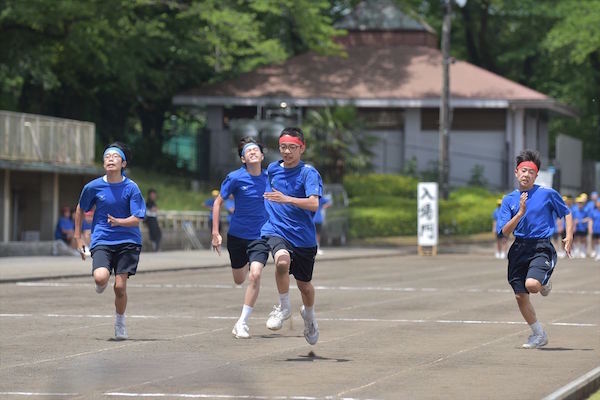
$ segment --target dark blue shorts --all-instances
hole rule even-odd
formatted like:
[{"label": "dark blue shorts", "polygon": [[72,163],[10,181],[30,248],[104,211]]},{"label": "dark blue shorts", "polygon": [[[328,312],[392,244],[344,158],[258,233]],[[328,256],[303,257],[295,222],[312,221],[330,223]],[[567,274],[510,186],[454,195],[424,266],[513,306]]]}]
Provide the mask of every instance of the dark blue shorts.
[{"label": "dark blue shorts", "polygon": [[312,278],[317,247],[294,247],[289,242],[282,238],[274,236],[264,237],[251,243],[248,248],[248,254],[250,262],[256,261],[266,265],[268,259],[269,251],[274,257],[278,250],[286,250],[290,253],[291,259],[291,263],[289,271],[297,281],[310,282]]},{"label": "dark blue shorts", "polygon": [[557,255],[555,250],[549,239],[522,239],[516,238],[508,253],[508,281],[515,293],[528,293],[525,284],[526,279],[532,278],[537,280],[543,285],[547,284],[551,276],[557,261]]},{"label": "dark blue shorts", "polygon": [[249,260],[248,255],[248,247],[252,240],[240,238],[229,234],[227,236],[227,248],[229,253],[231,265],[232,269],[239,269],[243,267],[247,264]]},{"label": "dark blue shorts", "polygon": [[128,276],[135,275],[142,246],[138,244],[128,243],[113,245],[98,245],[91,249],[91,253],[93,261],[92,266],[92,272],[99,268],[107,268],[111,274],[128,274]]}]

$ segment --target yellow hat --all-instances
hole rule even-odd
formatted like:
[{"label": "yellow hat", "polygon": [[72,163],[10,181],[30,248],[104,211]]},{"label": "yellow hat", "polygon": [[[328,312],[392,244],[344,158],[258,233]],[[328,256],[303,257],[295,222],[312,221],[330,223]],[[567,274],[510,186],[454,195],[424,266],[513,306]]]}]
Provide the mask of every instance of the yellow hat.
[{"label": "yellow hat", "polygon": [[213,197],[217,197],[219,195],[220,191],[215,189],[211,191],[211,194]]},{"label": "yellow hat", "polygon": [[497,205],[501,205],[502,203],[502,199],[497,199],[496,203]]},{"label": "yellow hat", "polygon": [[587,201],[588,199],[588,195],[586,193],[582,193],[578,196],[584,200],[582,201]]},{"label": "yellow hat", "polygon": [[576,197],[575,202],[578,203],[582,203],[586,201],[586,199],[580,195],[581,196]]}]

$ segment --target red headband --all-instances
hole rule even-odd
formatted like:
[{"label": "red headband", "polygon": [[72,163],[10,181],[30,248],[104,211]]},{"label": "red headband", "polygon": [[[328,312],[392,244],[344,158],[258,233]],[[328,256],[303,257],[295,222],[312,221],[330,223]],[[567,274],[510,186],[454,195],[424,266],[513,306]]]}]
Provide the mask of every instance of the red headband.
[{"label": "red headband", "polygon": [[289,135],[288,136],[287,134],[282,136],[279,138],[279,142],[280,146],[282,143],[292,143],[296,144],[300,146],[303,146],[304,144],[300,138]]},{"label": "red headband", "polygon": [[526,167],[532,169],[536,171],[536,173],[538,172],[538,168],[536,164],[534,162],[530,161],[523,161],[517,166],[517,170],[523,167]]}]

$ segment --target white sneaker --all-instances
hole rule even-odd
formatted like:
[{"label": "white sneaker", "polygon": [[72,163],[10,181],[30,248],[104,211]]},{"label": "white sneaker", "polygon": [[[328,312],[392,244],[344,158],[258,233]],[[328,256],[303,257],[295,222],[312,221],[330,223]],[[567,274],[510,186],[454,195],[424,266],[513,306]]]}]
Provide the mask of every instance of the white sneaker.
[{"label": "white sneaker", "polygon": [[500,253],[499,252],[495,252],[495,258],[499,259],[500,257]]},{"label": "white sneaker", "polygon": [[247,339],[251,337],[249,332],[249,328],[246,323],[238,321],[234,326],[232,332],[233,336],[238,339]]},{"label": "white sneaker", "polygon": [[317,255],[322,255],[324,254],[323,251],[322,249],[321,251],[320,247],[318,250],[317,248]]},{"label": "white sneaker", "polygon": [[95,289],[96,293],[101,294],[107,287],[109,282],[107,280],[107,282],[104,286],[100,286],[97,284],[95,284]]},{"label": "white sneaker", "polygon": [[281,307],[281,305],[274,305],[273,310],[269,315],[269,317],[266,323],[267,328],[271,330],[278,330],[282,328],[284,321],[290,318],[291,312],[287,309]]},{"label": "white sneaker", "polygon": [[84,248],[83,254],[87,257],[91,257],[91,253],[90,249],[86,246]]},{"label": "white sneaker", "polygon": [[506,254],[503,252],[500,253],[500,258],[503,259],[505,259],[506,258]]},{"label": "white sneaker", "polygon": [[528,341],[528,342],[522,345],[522,348],[528,349],[532,349],[539,348],[546,345],[548,342],[548,338],[546,332],[544,331],[541,335],[537,335],[533,334],[529,336]]},{"label": "white sneaker", "polygon": [[301,311],[301,315],[304,320],[304,336],[307,342],[311,345],[315,345],[319,338],[319,332],[318,325],[315,319],[309,320],[306,319],[304,314],[305,312],[305,308],[306,307],[302,306]]},{"label": "white sneaker", "polygon": [[120,324],[119,323],[115,323],[115,339],[118,340],[124,340],[128,339],[128,336],[125,324],[124,323]]},{"label": "white sneaker", "polygon": [[552,283],[551,281],[547,281],[549,282],[545,285],[541,287],[540,294],[543,296],[548,296],[550,292],[552,289]]}]

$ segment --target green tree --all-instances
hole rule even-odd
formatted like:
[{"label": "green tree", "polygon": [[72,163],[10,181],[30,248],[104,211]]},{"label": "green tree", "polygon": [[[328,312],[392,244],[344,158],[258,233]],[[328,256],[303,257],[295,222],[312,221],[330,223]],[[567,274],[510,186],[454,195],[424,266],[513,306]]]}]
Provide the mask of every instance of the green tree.
[{"label": "green tree", "polygon": [[328,2],[324,0],[256,0],[247,2],[234,0],[26,0],[0,0],[0,108],[26,112],[34,112],[95,122],[100,141],[122,139],[133,126],[139,126],[144,141],[158,154],[164,140],[164,120],[172,111],[171,99],[174,94],[203,84],[221,80],[264,64],[279,62],[296,52],[312,49],[325,53],[340,51],[332,39],[339,32],[332,27]]},{"label": "green tree", "polygon": [[308,144],[305,156],[321,173],[325,181],[335,183],[341,183],[345,174],[350,173],[364,173],[372,170],[372,164],[371,159],[373,155],[371,148],[376,141],[375,137],[369,135],[365,129],[365,125],[358,116],[356,108],[349,106],[343,106],[309,111],[303,126]]}]

